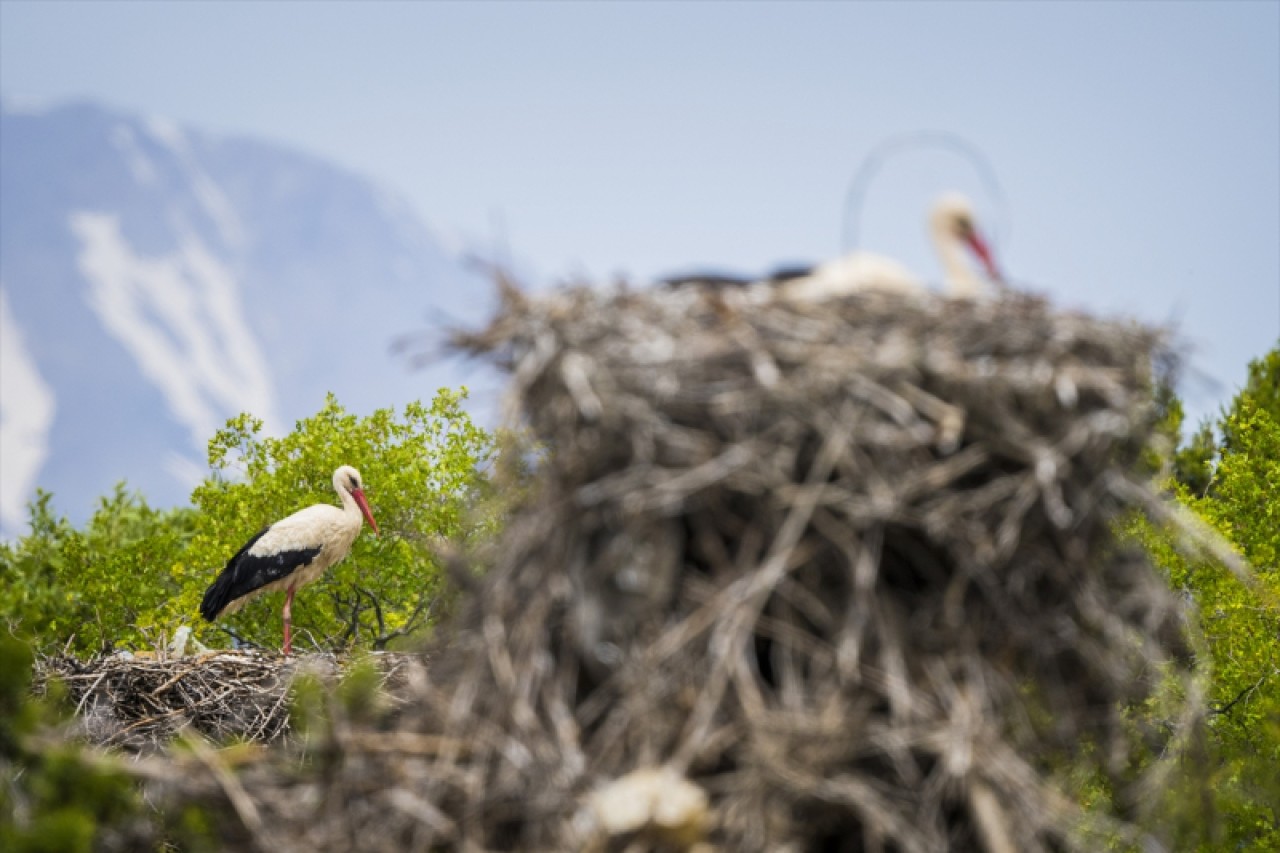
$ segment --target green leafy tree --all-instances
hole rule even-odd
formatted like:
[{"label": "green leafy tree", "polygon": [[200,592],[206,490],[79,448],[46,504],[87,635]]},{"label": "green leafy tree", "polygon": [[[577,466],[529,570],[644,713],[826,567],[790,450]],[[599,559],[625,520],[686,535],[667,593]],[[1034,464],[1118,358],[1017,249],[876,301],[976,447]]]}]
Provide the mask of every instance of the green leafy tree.
[{"label": "green leafy tree", "polygon": [[1251,361],[1248,367],[1248,377],[1244,388],[1237,397],[1232,409],[1224,414],[1222,429],[1223,437],[1222,446],[1231,447],[1236,437],[1236,426],[1231,420],[1231,415],[1242,400],[1247,399],[1253,408],[1266,414],[1271,421],[1280,423],[1280,345],[1262,357]]},{"label": "green leafy tree", "polygon": [[1191,437],[1187,444],[1176,449],[1173,460],[1173,470],[1175,478],[1185,487],[1190,494],[1204,496],[1208,491],[1212,482],[1214,458],[1218,449],[1215,441],[1213,427],[1208,421],[1203,421]]},{"label": "green leafy tree", "polygon": [[1213,793],[1206,802],[1188,794],[1168,810],[1180,828],[1178,849],[1225,850],[1280,850],[1280,658],[1280,460],[1280,352],[1279,348],[1250,364],[1250,380],[1223,415],[1218,427],[1224,437],[1208,487],[1195,492],[1187,481],[1168,483],[1174,497],[1221,533],[1252,566],[1258,582],[1244,585],[1220,565],[1185,554],[1172,534],[1141,519],[1130,519],[1127,531],[1145,546],[1155,562],[1164,569],[1172,586],[1195,600],[1212,674],[1209,690],[1210,713],[1203,760],[1185,768],[1193,777],[1186,787],[1173,789],[1176,797],[1202,784]]},{"label": "green leafy tree", "polygon": [[10,627],[36,639],[43,649],[67,647],[80,655],[106,652],[118,647],[143,647],[158,638],[146,638],[138,628],[179,589],[170,572],[193,534],[193,512],[189,509],[160,510],[151,508],[139,494],[129,493],[121,483],[110,497],[103,498],[86,525],[80,530],[52,510],[50,493],[40,492],[29,507],[30,534],[13,543],[0,543],[0,616]]},{"label": "green leafy tree", "polygon": [[1155,431],[1160,444],[1164,445],[1163,453],[1157,452],[1152,459],[1152,468],[1157,471],[1167,466],[1167,472],[1193,496],[1206,497],[1212,486],[1215,459],[1222,449],[1230,447],[1234,439],[1233,413],[1242,400],[1249,399],[1252,406],[1266,413],[1273,421],[1280,422],[1280,346],[1261,357],[1249,362],[1247,382],[1230,409],[1223,410],[1217,424],[1222,440],[1217,440],[1213,423],[1209,420],[1203,420],[1185,443],[1182,438],[1185,416],[1184,406],[1167,377],[1157,381],[1154,392],[1159,418]]},{"label": "green leafy tree", "polygon": [[1154,393],[1158,419],[1155,429],[1157,444],[1150,452],[1147,464],[1150,470],[1170,475],[1191,494],[1202,495],[1206,492],[1212,479],[1213,463],[1217,450],[1212,424],[1207,420],[1201,423],[1185,445],[1181,439],[1185,420],[1185,409],[1169,378],[1162,378],[1155,386]]},{"label": "green leafy tree", "polygon": [[[379,648],[429,625],[444,586],[433,545],[437,542],[482,534],[498,524],[495,517],[478,523],[468,512],[483,481],[483,468],[493,455],[493,440],[460,408],[466,393],[441,389],[430,405],[411,403],[399,414],[384,408],[362,418],[346,412],[331,395],[317,414],[298,423],[294,431],[280,439],[261,435],[261,422],[246,414],[231,420],[208,444],[212,475],[194,491],[194,532],[186,551],[171,569],[179,591],[142,624],[169,630],[199,620],[198,607],[204,590],[239,547],[264,526],[314,502],[337,503],[331,480],[334,469],[346,463],[359,468],[381,536],[365,529],[348,557],[294,600],[293,623],[300,643],[310,637],[319,647],[338,648],[357,644]],[[267,647],[279,646],[283,593],[262,596],[224,623],[237,637]],[[202,633],[206,643],[226,643],[226,636],[206,628]]]},{"label": "green leafy tree", "polygon": [[[430,404],[411,403],[400,413],[385,408],[363,418],[346,412],[331,395],[317,414],[298,423],[293,433],[277,439],[261,435],[261,423],[246,413],[232,420],[209,441],[210,475],[193,492],[194,509],[156,510],[121,484],[81,529],[54,512],[50,494],[40,493],[30,507],[30,533],[14,543],[0,543],[0,620],[29,637],[44,651],[66,648],[80,654],[155,647],[181,625],[197,627],[206,644],[226,645],[227,633],[205,625],[198,614],[202,594],[235,551],[261,528],[311,503],[338,501],[331,484],[332,471],[343,463],[359,467],[382,536],[364,530],[350,556],[294,601],[294,623],[300,645],[309,637],[322,647],[380,647],[425,628],[447,598],[435,555],[437,542],[489,535],[499,527],[504,515],[485,468],[495,454],[493,441],[461,408],[466,392],[442,389]],[[281,594],[268,595],[219,624],[244,640],[267,647],[279,646]]]}]

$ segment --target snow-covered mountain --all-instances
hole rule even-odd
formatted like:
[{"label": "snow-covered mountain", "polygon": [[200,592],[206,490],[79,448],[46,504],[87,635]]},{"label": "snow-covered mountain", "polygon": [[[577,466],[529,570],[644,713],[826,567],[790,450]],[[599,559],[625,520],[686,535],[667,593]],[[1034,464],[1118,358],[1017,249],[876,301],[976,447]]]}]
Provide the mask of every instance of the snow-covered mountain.
[{"label": "snow-covered mountain", "polygon": [[492,287],[443,249],[401,200],[361,176],[305,154],[249,139],[221,137],[84,103],[28,110],[7,101],[0,108],[0,531],[13,535],[25,521],[25,503],[37,485],[54,492],[56,506],[78,520],[122,478],[159,506],[183,503],[204,470],[205,443],[228,416],[249,410],[277,434],[319,408],[327,390],[357,413],[431,396],[438,386],[485,379],[466,364],[446,363],[416,372],[390,350],[395,337],[424,329],[433,315],[474,322],[487,311]]}]

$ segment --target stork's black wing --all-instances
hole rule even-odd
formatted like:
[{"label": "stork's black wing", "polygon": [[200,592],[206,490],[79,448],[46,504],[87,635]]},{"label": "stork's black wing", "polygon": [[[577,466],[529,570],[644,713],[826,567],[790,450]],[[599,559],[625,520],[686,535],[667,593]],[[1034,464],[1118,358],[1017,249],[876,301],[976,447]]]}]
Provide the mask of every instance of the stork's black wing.
[{"label": "stork's black wing", "polygon": [[658,284],[667,288],[676,288],[694,286],[710,289],[728,289],[747,286],[754,283],[763,282],[776,285],[793,279],[811,275],[816,267],[810,264],[789,263],[777,267],[763,278],[744,276],[728,272],[710,270],[670,276],[660,279]]},{"label": "stork's black wing", "polygon": [[756,280],[750,277],[717,271],[705,271],[686,274],[669,276],[659,280],[659,284],[666,288],[677,288],[695,286],[710,289],[744,287]]},{"label": "stork's black wing", "polygon": [[254,554],[249,553],[271,527],[266,527],[249,540],[228,562],[224,569],[206,591],[200,607],[201,616],[210,622],[214,621],[229,604],[275,581],[285,578],[296,570],[310,563],[322,550],[320,546],[309,548]]},{"label": "stork's black wing", "polygon": [[816,267],[810,264],[789,264],[776,267],[769,275],[766,280],[771,284],[778,285],[799,278],[806,277],[813,274]]}]

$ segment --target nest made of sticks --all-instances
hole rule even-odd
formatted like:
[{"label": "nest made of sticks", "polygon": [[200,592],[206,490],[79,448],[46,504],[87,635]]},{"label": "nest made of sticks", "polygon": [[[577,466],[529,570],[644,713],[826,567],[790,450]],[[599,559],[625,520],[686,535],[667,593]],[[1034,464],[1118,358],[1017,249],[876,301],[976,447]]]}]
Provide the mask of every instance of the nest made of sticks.
[{"label": "nest made of sticks", "polygon": [[[988,301],[866,293],[820,303],[783,302],[762,288],[715,292],[694,288],[608,293],[579,287],[534,300],[508,290],[502,313],[487,330],[458,338],[461,347],[493,358],[511,370],[513,407],[547,450],[535,495],[515,516],[453,623],[442,629],[427,677],[391,721],[334,733],[323,779],[275,758],[244,769],[240,802],[215,775],[156,771],[188,798],[236,806],[227,843],[305,850],[368,849],[687,849],[703,844],[723,850],[1013,851],[1091,849],[1079,811],[1048,775],[1067,756],[1094,755],[1100,772],[1117,771],[1137,735],[1120,720],[1122,706],[1155,695],[1161,674],[1178,684],[1188,719],[1198,708],[1178,603],[1143,556],[1119,545],[1112,526],[1123,512],[1159,506],[1134,468],[1151,429],[1151,365],[1165,350],[1159,331],[1054,309],[1041,299],[1013,293]],[[1136,838],[1140,830],[1116,819],[1104,830]]]},{"label": "nest made of sticks", "polygon": [[[340,678],[350,662],[328,654],[313,654],[291,659],[251,650],[234,650],[177,657],[164,654],[116,654],[81,660],[67,655],[39,659],[35,682],[37,691],[44,692],[51,677],[61,681],[74,708],[74,734],[97,745],[120,748],[133,753],[154,753],[169,743],[184,728],[220,743],[241,739],[264,743],[282,739],[290,730],[290,690],[295,674],[307,673],[331,683]],[[372,656],[382,676],[384,690],[392,691],[404,681],[404,670],[416,656],[381,653]]]}]

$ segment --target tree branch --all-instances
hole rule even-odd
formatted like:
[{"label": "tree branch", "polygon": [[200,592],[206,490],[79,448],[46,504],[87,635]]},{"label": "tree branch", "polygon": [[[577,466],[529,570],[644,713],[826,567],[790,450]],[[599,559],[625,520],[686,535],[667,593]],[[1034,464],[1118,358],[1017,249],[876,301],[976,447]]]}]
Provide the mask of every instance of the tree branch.
[{"label": "tree branch", "polygon": [[248,647],[257,650],[265,650],[265,646],[244,638],[234,630],[216,623],[213,627],[229,636],[235,641],[236,647]]},{"label": "tree branch", "polygon": [[1219,707],[1210,707],[1210,713],[1217,715],[1225,715],[1229,713],[1232,708],[1254,692],[1263,684],[1269,673],[1264,673],[1255,683],[1250,686],[1243,689],[1236,697],[1226,704]]}]

